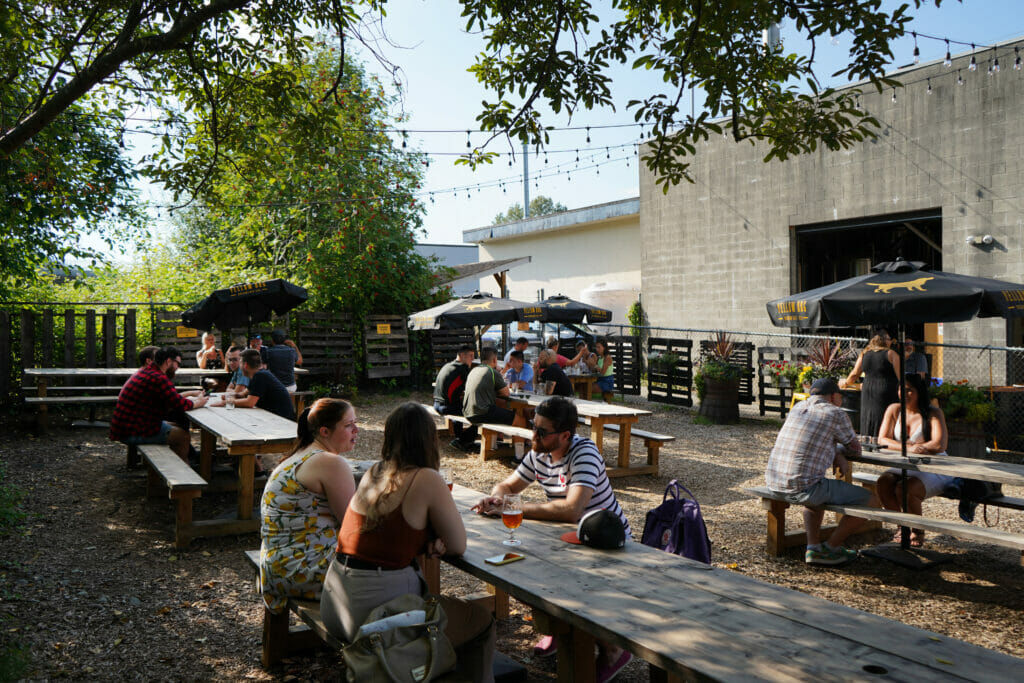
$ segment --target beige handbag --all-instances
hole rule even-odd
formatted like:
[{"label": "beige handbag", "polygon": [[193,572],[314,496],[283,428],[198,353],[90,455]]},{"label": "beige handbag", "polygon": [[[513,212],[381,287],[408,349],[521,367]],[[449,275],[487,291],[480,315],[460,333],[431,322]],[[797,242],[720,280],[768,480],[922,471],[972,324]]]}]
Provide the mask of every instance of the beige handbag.
[{"label": "beige handbag", "polygon": [[346,679],[351,683],[371,681],[392,681],[398,683],[420,683],[432,680],[454,668],[456,663],[455,652],[444,631],[448,619],[436,596],[429,595],[425,598],[415,594],[404,594],[376,608],[370,613],[353,642],[342,649],[342,655],[346,665]]}]

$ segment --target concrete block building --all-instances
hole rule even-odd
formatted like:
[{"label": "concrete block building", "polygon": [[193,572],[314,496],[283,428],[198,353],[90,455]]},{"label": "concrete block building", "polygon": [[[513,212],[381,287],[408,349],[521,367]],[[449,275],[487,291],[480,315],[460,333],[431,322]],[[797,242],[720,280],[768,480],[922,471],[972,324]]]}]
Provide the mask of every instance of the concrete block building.
[{"label": "concrete block building", "polygon": [[[990,74],[993,50],[977,55],[977,70],[969,70],[970,54],[958,55],[948,67],[940,61],[903,68],[890,75],[905,86],[878,93],[869,85],[862,85],[861,105],[881,122],[878,138],[841,151],[824,150],[765,164],[765,146],[736,142],[728,137],[709,140],[691,160],[694,184],[683,182],[665,193],[641,164],[639,220],[642,237],[642,297],[651,323],[658,326],[773,331],[765,309],[765,301],[866,272],[872,263],[902,258],[923,261],[938,269],[1022,282],[1024,273],[1024,71],[1013,69],[1017,40],[996,47],[1002,70]],[[996,318],[963,323],[927,326],[912,333],[931,341],[1022,346],[1024,342],[1022,327]]]}]

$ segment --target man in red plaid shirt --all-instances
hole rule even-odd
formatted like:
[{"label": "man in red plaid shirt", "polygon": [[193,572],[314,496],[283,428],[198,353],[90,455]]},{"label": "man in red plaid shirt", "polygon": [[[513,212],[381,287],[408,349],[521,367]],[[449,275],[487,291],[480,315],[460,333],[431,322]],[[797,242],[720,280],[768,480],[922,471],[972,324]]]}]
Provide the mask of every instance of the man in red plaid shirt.
[{"label": "man in red plaid shirt", "polygon": [[178,393],[172,381],[175,372],[181,363],[181,356],[176,348],[168,346],[157,350],[153,363],[144,365],[131,376],[121,389],[111,422],[110,438],[130,445],[149,444],[168,444],[172,450],[187,463],[190,444],[189,431],[165,421],[174,409],[185,411],[204,406],[208,399],[203,396],[187,398]]}]

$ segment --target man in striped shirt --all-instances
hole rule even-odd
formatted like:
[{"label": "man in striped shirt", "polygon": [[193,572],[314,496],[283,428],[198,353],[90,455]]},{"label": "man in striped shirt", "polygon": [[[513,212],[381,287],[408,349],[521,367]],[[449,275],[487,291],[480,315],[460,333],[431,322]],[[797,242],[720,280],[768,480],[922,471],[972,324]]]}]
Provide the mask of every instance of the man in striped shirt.
[{"label": "man in striped shirt", "polygon": [[[473,509],[484,515],[501,516],[504,494],[519,493],[533,482],[540,483],[548,500],[543,503],[522,503],[524,518],[575,523],[585,514],[594,509],[606,509],[617,515],[622,523],[627,539],[631,538],[630,525],[610,486],[603,457],[592,440],[575,434],[578,418],[576,407],[568,398],[554,396],[537,406],[533,427],[532,448],[510,476],[493,487],[490,496],[483,498]],[[611,680],[632,657],[629,653],[607,643],[598,643],[597,678],[599,682]],[[547,656],[556,653],[553,637],[545,636],[534,648],[536,655]]]}]

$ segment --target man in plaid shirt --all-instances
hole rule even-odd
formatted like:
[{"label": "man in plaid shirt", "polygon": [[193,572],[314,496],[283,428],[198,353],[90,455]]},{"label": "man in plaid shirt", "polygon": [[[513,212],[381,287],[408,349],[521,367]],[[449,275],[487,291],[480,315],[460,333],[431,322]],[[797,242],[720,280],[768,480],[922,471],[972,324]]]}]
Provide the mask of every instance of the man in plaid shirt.
[{"label": "man in plaid shirt", "polygon": [[850,464],[835,445],[840,444],[849,452],[860,454],[860,444],[847,415],[841,410],[842,396],[836,380],[822,377],[812,384],[810,397],[794,407],[780,431],[769,459],[765,477],[767,487],[785,498],[786,502],[805,506],[803,517],[808,543],[804,561],[811,564],[836,565],[856,558],[857,551],[843,547],[844,539],[863,523],[863,519],[845,515],[826,543],[820,543],[820,532],[824,511],[819,506],[827,504],[862,504],[879,505],[873,493],[866,489],[838,479],[825,478],[830,466],[835,473],[845,476],[850,473]]},{"label": "man in plaid shirt", "polygon": [[121,389],[111,422],[109,438],[131,445],[148,444],[168,444],[172,450],[187,463],[190,444],[190,437],[188,431],[165,420],[175,410],[185,411],[204,406],[208,398],[202,396],[187,398],[178,393],[172,381],[175,373],[181,362],[181,355],[175,347],[162,347],[156,352],[153,363],[145,364],[131,376]]}]

